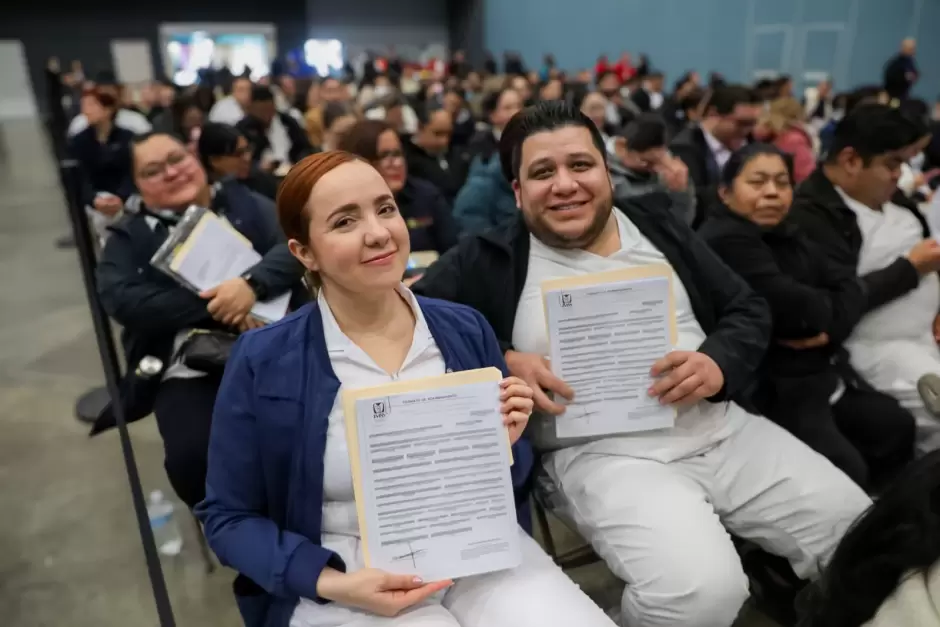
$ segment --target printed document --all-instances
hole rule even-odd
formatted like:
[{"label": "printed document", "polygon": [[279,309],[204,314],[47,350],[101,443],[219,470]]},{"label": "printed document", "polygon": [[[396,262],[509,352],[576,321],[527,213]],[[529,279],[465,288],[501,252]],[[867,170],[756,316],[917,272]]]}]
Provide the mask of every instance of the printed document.
[{"label": "printed document", "polygon": [[398,574],[417,574],[427,581],[458,578],[512,568],[520,563],[519,535],[510,472],[510,453],[500,411],[499,384],[503,374],[495,367],[344,392],[343,401],[363,552],[367,566]]},{"label": "printed document", "polygon": [[[199,291],[209,290],[227,280],[240,276],[259,262],[262,258],[247,239],[225,220],[210,212],[206,212],[174,256],[169,266],[170,270]],[[290,299],[290,293],[286,292],[265,302],[256,302],[251,313],[257,317],[268,322],[277,321],[285,315]]]},{"label": "printed document", "polygon": [[553,373],[571,386],[575,393],[572,403],[560,397],[556,401],[566,405],[566,411],[555,419],[556,437],[571,438],[618,434],[674,427],[676,413],[674,408],[661,405],[657,398],[650,398],[647,391],[653,381],[650,371],[654,363],[671,351],[676,338],[675,306],[673,299],[671,269],[663,264],[546,281],[542,285],[550,344],[550,357]]}]

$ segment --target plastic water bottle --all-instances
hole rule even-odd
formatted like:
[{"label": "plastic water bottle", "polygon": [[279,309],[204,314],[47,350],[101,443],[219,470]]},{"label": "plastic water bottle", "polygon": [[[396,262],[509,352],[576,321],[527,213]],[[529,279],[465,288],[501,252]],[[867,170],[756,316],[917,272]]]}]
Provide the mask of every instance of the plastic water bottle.
[{"label": "plastic water bottle", "polygon": [[174,517],[174,504],[166,498],[161,490],[155,490],[150,494],[147,509],[150,524],[158,551],[161,555],[172,556],[178,555],[181,551],[183,542],[177,522]]}]

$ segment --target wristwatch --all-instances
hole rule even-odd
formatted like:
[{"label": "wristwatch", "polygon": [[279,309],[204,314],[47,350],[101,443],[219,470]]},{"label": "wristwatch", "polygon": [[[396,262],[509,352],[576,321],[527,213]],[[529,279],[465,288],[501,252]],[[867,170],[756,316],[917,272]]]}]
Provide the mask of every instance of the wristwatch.
[{"label": "wristwatch", "polygon": [[246,281],[246,282],[253,292],[258,301],[263,301],[267,300],[267,288],[252,275],[249,270],[241,275],[241,278]]}]

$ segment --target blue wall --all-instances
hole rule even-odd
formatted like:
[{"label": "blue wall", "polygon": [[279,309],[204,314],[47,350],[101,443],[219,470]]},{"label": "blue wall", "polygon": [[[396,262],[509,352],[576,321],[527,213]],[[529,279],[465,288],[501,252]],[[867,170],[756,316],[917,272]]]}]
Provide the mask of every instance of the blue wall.
[{"label": "blue wall", "polygon": [[883,64],[896,52],[903,37],[917,36],[922,77],[915,91],[932,102],[940,92],[940,0],[484,0],[484,46],[498,54],[506,50],[520,51],[531,69],[540,67],[542,53],[553,52],[561,68],[572,70],[593,67],[597,57],[605,52],[613,60],[624,50],[636,55],[640,52],[648,53],[654,67],[666,72],[668,81],[688,70],[717,71],[734,81],[753,80],[758,71],[786,72],[801,82],[806,73],[824,72],[834,76],[837,90],[861,84],[880,83]]}]

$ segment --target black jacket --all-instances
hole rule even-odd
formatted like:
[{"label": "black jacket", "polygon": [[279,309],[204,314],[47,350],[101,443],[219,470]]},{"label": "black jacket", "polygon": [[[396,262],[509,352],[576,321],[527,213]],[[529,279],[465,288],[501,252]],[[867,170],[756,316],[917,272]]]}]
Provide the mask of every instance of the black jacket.
[{"label": "black jacket", "polygon": [[435,251],[442,255],[457,243],[457,227],[452,215],[451,206],[436,187],[425,181],[409,174],[404,187],[394,196],[400,212],[408,227],[412,251]]},{"label": "black jacket", "polygon": [[[798,187],[789,218],[825,252],[833,266],[843,273],[857,273],[862,237],[854,212],[848,207],[820,167]],[[907,257],[900,257],[887,267],[864,275],[861,279],[865,295],[864,311],[866,312],[892,301],[915,289],[921,279]],[[911,211],[921,224],[925,239],[930,233],[926,221],[919,211],[899,190],[892,199],[893,203]]]},{"label": "black jacket", "polygon": [[720,178],[720,169],[708,145],[701,127],[697,125],[690,125],[681,130],[673,139],[669,147],[671,152],[685,163],[688,169],[689,177],[695,186],[696,194],[696,213],[693,223],[693,228],[698,228],[704,220],[710,207],[718,202],[717,189]]},{"label": "black jacket", "polygon": [[408,136],[402,138],[402,144],[407,164],[409,176],[414,176],[424,180],[433,185],[442,193],[449,203],[452,203],[463,182],[461,178],[463,168],[452,166],[449,158],[445,157],[442,165],[442,158],[429,153],[414,143]]},{"label": "black jacket", "polygon": [[69,140],[68,147],[69,156],[78,161],[82,178],[82,198],[85,205],[92,206],[97,192],[106,192],[116,195],[124,202],[135,190],[132,165],[131,144],[134,137],[133,132],[114,125],[105,143],[98,142],[97,131],[94,127],[89,127],[78,133]]},{"label": "black jacket", "polygon": [[[122,399],[128,421],[137,420],[150,413],[160,379],[142,379],[134,372],[144,356],[155,356],[168,366],[175,336],[179,331],[190,328],[220,328],[206,310],[207,302],[150,264],[150,259],[167,237],[172,222],[143,208],[140,212],[126,215],[112,228],[97,268],[97,285],[99,297],[105,310],[122,328],[122,339],[128,371],[122,384]],[[213,209],[228,218],[232,225],[248,238],[263,258],[251,271],[252,277],[269,294],[274,296],[294,290],[296,305],[302,299],[301,280],[304,269],[290,253],[277,223],[273,203],[231,180],[220,186],[213,202]],[[100,418],[93,434],[113,425],[113,415]]]},{"label": "black jacket", "polygon": [[[668,196],[656,193],[637,198],[617,199],[615,203],[665,257],[675,270],[687,291],[696,317],[707,337],[699,350],[714,359],[724,374],[725,386],[711,401],[730,399],[746,402],[754,373],[761,362],[768,343],[771,325],[768,307],[745,283],[726,266],[690,228],[671,215]],[[516,220],[481,234],[464,237],[458,245],[431,267],[422,279],[413,288],[417,293],[466,304],[481,312],[493,328],[504,352],[511,349],[515,316],[528,271],[530,241],[528,229],[521,215]]]},{"label": "black jacket", "polygon": [[[915,60],[911,57],[901,54],[894,56],[885,66],[884,71],[884,87],[892,99],[906,100],[911,89],[918,75],[918,71]],[[908,76],[912,74],[914,78],[913,80]]]},{"label": "black jacket", "polygon": [[[773,399],[788,405],[785,390],[791,390],[795,381],[818,390],[818,398],[827,399],[835,389],[840,371],[844,379],[855,379],[844,375],[850,370],[846,353],[841,346],[863,314],[865,297],[861,284],[854,272],[832,263],[818,246],[801,232],[799,227],[790,220],[785,220],[774,229],[764,229],[720,205],[707,219],[698,232],[719,256],[768,302],[773,320],[773,340],[765,357],[762,377],[767,384],[755,402],[769,415],[776,415],[767,403]],[[816,349],[795,350],[782,345],[778,341],[811,338],[822,333],[829,334],[830,344]]]},{"label": "black jacket", "polygon": [[[277,114],[287,133],[291,144],[289,154],[290,164],[295,164],[315,151],[309,140],[305,131],[291,115],[279,112]],[[252,157],[255,162],[260,161],[262,154],[271,147],[267,135],[267,130],[259,120],[250,116],[246,116],[235,125],[247,138],[252,148]]]}]

